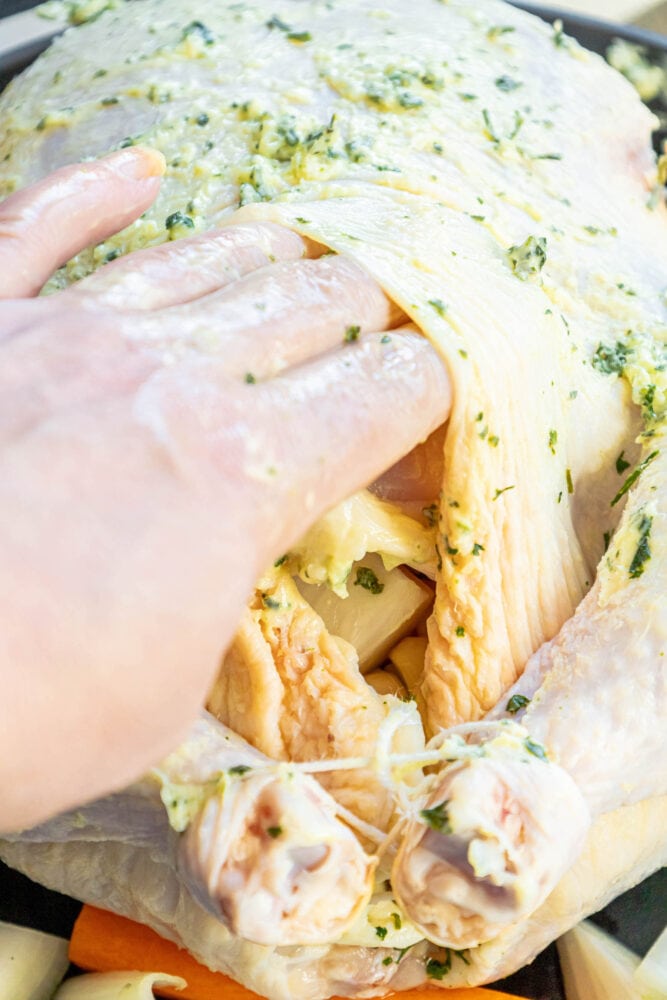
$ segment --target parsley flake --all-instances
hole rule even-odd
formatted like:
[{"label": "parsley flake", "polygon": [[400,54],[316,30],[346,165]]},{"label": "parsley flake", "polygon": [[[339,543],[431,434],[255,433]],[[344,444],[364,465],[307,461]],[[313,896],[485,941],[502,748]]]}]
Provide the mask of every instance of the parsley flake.
[{"label": "parsley flake", "polygon": [[447,311],[447,306],[441,299],[438,298],[434,299],[428,300],[428,304],[442,317],[444,317]]},{"label": "parsley flake", "polygon": [[444,800],[443,802],[431,808],[427,808],[420,811],[420,816],[431,829],[444,834],[451,834],[452,831],[447,808],[448,804],[448,800]]},{"label": "parsley flake", "polygon": [[626,469],[630,467],[630,463],[624,459],[624,451],[622,451],[617,458],[615,463],[615,467],[618,474],[621,475]]},{"label": "parsley flake", "polygon": [[626,345],[619,341],[613,346],[609,346],[600,344],[596,350],[591,362],[593,368],[603,374],[615,374],[620,375],[625,367],[631,350]]},{"label": "parsley flake", "polygon": [[426,963],[426,971],[427,977],[441,982],[447,973],[448,974],[451,969],[451,957],[448,951],[446,960],[442,962],[436,959],[429,958]]},{"label": "parsley flake", "polygon": [[511,246],[507,252],[509,263],[514,274],[522,281],[526,281],[537,276],[543,268],[547,258],[547,242],[545,237],[537,237],[530,235],[523,244]]},{"label": "parsley flake", "polygon": [[645,564],[651,557],[651,553],[649,541],[652,527],[652,517],[643,514],[638,525],[640,537],[638,545],[628,571],[630,578],[635,579],[639,578],[644,572]]},{"label": "parsley flake", "polygon": [[168,216],[165,221],[165,226],[167,230],[171,230],[177,228],[177,227],[194,228],[194,222],[192,218],[180,211],[176,211]]},{"label": "parsley flake", "polygon": [[540,744],[527,737],[524,741],[524,746],[526,750],[534,756],[541,760],[546,761],[548,760],[547,754],[545,748]]},{"label": "parsley flake", "polygon": [[495,80],[495,84],[498,88],[500,90],[504,92],[509,93],[517,89],[523,85],[521,83],[506,75],[502,75]]},{"label": "parsley flake", "polygon": [[639,478],[643,472],[655,459],[659,455],[659,451],[655,450],[645,459],[639,464],[627,478],[622,486],[610,504],[613,508],[629,490]]},{"label": "parsley flake", "polygon": [[357,569],[356,578],[354,582],[355,586],[360,586],[364,589],[375,595],[382,593],[385,585],[379,581],[374,571],[369,567],[362,566]]},{"label": "parsley flake", "polygon": [[530,703],[530,699],[521,694],[514,694],[508,701],[505,710],[511,714],[515,714]]},{"label": "parsley flake", "polygon": [[497,488],[493,497],[491,501],[496,501],[501,495],[508,491],[515,489],[515,485],[510,485],[503,488]]}]

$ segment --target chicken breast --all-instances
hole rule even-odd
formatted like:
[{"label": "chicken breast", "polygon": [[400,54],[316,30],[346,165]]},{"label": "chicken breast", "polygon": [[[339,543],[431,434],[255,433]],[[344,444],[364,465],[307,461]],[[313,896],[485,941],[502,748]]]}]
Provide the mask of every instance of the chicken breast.
[{"label": "chicken breast", "polygon": [[[242,204],[247,214],[280,219],[361,262],[445,353],[458,396],[447,436],[439,550],[442,563],[424,684],[431,729],[483,714],[518,676],[528,657],[561,627],[592,583],[603,534],[615,525],[612,511],[597,524],[617,454],[630,448],[634,429],[628,393],[585,363],[599,343],[626,329],[650,300],[654,315],[665,317],[660,266],[642,250],[664,237],[662,213],[646,211],[647,138],[652,122],[627,84],[553,29],[499,4],[451,3],[435,14],[432,3],[419,3],[407,25],[401,8],[337,2],[331,9],[301,4],[279,17],[268,3],[216,9],[191,1],[174,9],[161,3],[138,18],[113,9],[85,28],[90,44],[74,55],[72,35],[58,42],[3,98],[2,189],[7,192],[65,161],[138,139],[162,149],[171,165],[157,206],[117,238],[80,256],[65,272],[71,280],[115,253],[216,224]],[[587,183],[592,142],[606,150],[605,188]],[[584,109],[578,105],[579,129],[572,130],[573,95],[591,93]],[[477,293],[482,273],[488,292],[486,310]],[[77,80],[67,77],[74,58]]]}]

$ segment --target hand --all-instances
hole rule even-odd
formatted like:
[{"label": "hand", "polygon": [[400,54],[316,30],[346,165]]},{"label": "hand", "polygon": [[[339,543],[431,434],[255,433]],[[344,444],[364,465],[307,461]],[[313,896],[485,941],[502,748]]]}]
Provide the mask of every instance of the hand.
[{"label": "hand", "polygon": [[[379,335],[400,318],[376,284],[348,259],[327,254],[290,231],[269,224],[232,226],[120,258],[79,283],[49,297],[33,298],[53,270],[78,251],[113,234],[146,210],[158,193],[162,163],[158,153],[131,147],[94,163],[66,168],[0,204],[0,399],[0,591],[4,617],[0,662],[0,785],[3,802],[0,829],[25,827],[69,806],[124,785],[176,744],[199,709],[256,577],[328,508],[377,476],[446,419],[450,392],[444,367],[426,340],[411,329]],[[357,342],[343,342],[349,325],[362,327]]]}]

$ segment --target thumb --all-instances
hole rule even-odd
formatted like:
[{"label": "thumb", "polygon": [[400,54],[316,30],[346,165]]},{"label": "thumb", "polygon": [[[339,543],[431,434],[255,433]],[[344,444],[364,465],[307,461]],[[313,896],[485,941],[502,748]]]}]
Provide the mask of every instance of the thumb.
[{"label": "thumb", "polygon": [[39,182],[11,196],[0,204],[0,298],[18,298],[37,294],[52,272],[81,250],[104,239],[125,227],[149,207],[157,196],[165,161],[159,152],[144,147],[128,147],[97,161],[63,167]]}]

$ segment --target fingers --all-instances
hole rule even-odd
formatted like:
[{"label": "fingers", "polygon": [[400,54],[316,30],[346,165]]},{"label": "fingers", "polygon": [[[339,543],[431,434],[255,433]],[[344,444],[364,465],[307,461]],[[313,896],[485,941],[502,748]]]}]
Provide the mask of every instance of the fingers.
[{"label": "fingers", "polygon": [[94,162],[64,167],[40,182],[6,199],[0,206],[0,298],[17,298],[36,294],[55,269],[79,251],[121,230],[148,208],[157,195],[165,162],[159,152],[139,147],[129,147]]},{"label": "fingers", "polygon": [[390,301],[376,282],[353,262],[343,257],[326,256],[319,259],[276,264],[254,272],[220,292],[183,307],[149,317],[136,327],[139,339],[191,347],[206,353],[223,356],[226,373],[233,378],[248,375],[257,381],[349,341],[353,342],[364,332],[387,329],[401,320],[403,314]]},{"label": "fingers", "polygon": [[[143,388],[136,401],[135,413],[160,444],[165,460],[194,493],[211,497],[209,504],[220,511],[219,527],[224,530],[234,510],[235,530],[226,541],[228,562],[248,567],[251,556],[256,556],[255,574],[295,541],[325,510],[368,483],[442,423],[448,415],[451,399],[450,383],[442,361],[426,339],[409,327],[387,334],[370,334],[262,384],[231,383],[224,362],[197,357],[156,374]],[[257,551],[248,550],[251,538]]]},{"label": "fingers", "polygon": [[209,294],[237,280],[252,271],[277,261],[295,261],[314,252],[314,244],[288,229],[271,223],[249,223],[227,227],[212,233],[168,243],[131,254],[100,269],[94,274],[72,286],[65,294],[69,296],[93,295],[99,304],[126,311],[160,309],[185,303]]},{"label": "fingers", "polygon": [[283,532],[290,527],[295,540],[304,532],[304,519],[310,523],[336,503],[365,486],[444,422],[451,407],[451,387],[444,364],[430,343],[411,327],[384,334],[369,335],[354,345],[346,345],[324,357],[294,370],[265,385],[266,407],[280,427],[275,465],[283,498]]}]

